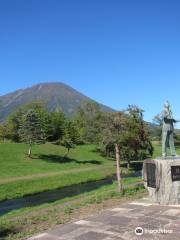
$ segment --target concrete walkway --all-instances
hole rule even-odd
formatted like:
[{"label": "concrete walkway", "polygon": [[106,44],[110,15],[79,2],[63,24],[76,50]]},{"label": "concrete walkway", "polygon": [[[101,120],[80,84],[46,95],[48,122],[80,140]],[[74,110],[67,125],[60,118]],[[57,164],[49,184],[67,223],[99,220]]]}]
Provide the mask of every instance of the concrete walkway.
[{"label": "concrete walkway", "polygon": [[180,205],[176,206],[162,206],[151,204],[147,199],[143,199],[136,202],[132,202],[127,204],[121,204],[120,206],[113,209],[106,210],[98,214],[88,217],[90,218],[85,219],[69,224],[60,226],[55,229],[51,230],[47,232],[31,238],[28,240],[146,240],[180,240]]}]

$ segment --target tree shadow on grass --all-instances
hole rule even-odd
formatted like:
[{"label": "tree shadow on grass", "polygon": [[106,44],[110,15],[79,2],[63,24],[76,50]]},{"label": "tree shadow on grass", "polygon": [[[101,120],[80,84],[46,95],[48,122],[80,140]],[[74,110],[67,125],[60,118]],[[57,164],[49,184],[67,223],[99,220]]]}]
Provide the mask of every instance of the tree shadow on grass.
[{"label": "tree shadow on grass", "polygon": [[58,155],[50,154],[42,154],[38,155],[35,155],[34,159],[41,159],[48,162],[61,163],[68,163],[73,162],[79,164],[94,164],[98,165],[102,164],[102,162],[97,160],[80,160],[74,159],[67,157],[62,157]]},{"label": "tree shadow on grass", "polygon": [[[144,161],[134,161],[130,163],[130,169],[135,172],[138,171],[142,170],[143,162]],[[123,163],[122,162],[121,167],[127,168],[127,163]]]},{"label": "tree shadow on grass", "polygon": [[0,240],[3,239],[1,240],[7,239],[5,238],[9,236],[10,235],[19,233],[18,232],[18,230],[10,228],[1,228],[0,231]]},{"label": "tree shadow on grass", "polygon": [[135,162],[131,162],[133,163],[129,166],[133,169],[131,170],[138,171],[142,170],[143,164],[143,162],[141,161],[137,161]]},{"label": "tree shadow on grass", "polygon": [[106,159],[109,161],[114,162],[116,161],[114,156],[113,155],[111,156],[97,149],[95,149],[90,152],[93,152]]}]

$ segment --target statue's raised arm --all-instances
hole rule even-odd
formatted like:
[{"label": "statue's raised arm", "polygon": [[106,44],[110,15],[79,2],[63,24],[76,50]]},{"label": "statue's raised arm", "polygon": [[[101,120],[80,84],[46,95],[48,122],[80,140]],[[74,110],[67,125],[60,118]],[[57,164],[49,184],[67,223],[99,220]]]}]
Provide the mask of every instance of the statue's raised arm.
[{"label": "statue's raised arm", "polygon": [[176,119],[175,122],[177,122],[175,123],[180,122],[180,119]]}]

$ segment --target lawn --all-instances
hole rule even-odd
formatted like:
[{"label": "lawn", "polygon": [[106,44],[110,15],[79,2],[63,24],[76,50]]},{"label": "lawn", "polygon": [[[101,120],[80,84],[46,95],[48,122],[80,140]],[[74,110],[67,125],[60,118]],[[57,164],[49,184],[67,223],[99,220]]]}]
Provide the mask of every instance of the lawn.
[{"label": "lawn", "polygon": [[[117,184],[113,178],[116,169],[115,161],[101,156],[96,150],[96,146],[92,145],[83,145],[71,150],[68,158],[62,158],[67,150],[63,147],[48,143],[43,145],[37,145],[33,147],[33,159],[28,159],[26,155],[28,146],[26,144],[2,143],[0,146],[0,164],[1,168],[0,179],[0,212],[1,206],[5,200],[9,199],[11,204],[17,204],[21,197],[26,197],[27,200],[33,197],[35,203],[31,205],[23,205],[19,207],[8,210],[5,213],[1,212],[0,221],[0,234],[3,238],[8,240],[13,239],[23,239],[28,236],[31,236],[46,229],[61,223],[69,222],[74,217],[73,212],[79,209],[85,208],[84,212],[88,212],[87,209],[96,204],[101,204],[110,201],[112,206],[121,199],[134,198],[146,192],[143,187],[137,187],[135,184],[142,182],[142,177],[128,177],[123,179],[123,183],[125,190],[123,194],[117,192]],[[122,164],[122,168],[123,176],[141,168],[143,162],[133,162],[129,171],[126,168],[126,164]],[[160,155],[160,146],[155,145],[155,156]],[[50,201],[48,195],[44,198],[44,193],[50,195]],[[37,197],[37,204],[35,197]]]},{"label": "lawn", "polygon": [[83,145],[71,150],[68,158],[64,159],[63,157],[66,151],[64,147],[53,144],[47,143],[43,145],[35,145],[33,148],[33,157],[30,161],[26,155],[28,147],[26,144],[8,143],[0,143],[0,164],[1,168],[0,175],[0,180],[2,179],[16,177],[38,174],[54,172],[62,172],[66,170],[85,168],[97,166],[113,165],[113,162],[99,155],[95,150],[95,145]]},{"label": "lawn", "polygon": [[0,164],[1,168],[0,177],[0,201],[10,199],[21,197],[36,193],[78,184],[103,179],[112,176],[115,172],[115,162],[103,157],[98,153],[96,151],[96,147],[93,145],[83,145],[71,150],[68,158],[63,157],[66,151],[67,150],[63,147],[48,143],[43,145],[37,145],[33,147],[33,155],[32,159],[28,159],[26,155],[27,148],[26,144],[4,143],[0,145]]},{"label": "lawn", "polygon": [[[47,143],[43,145],[35,145],[33,148],[33,155],[32,159],[28,159],[26,154],[28,146],[26,144],[8,143],[0,143],[0,164],[1,168],[0,175],[0,201],[22,197],[51,190],[62,189],[65,187],[73,186],[78,187],[78,184],[100,180],[108,177],[111,178],[115,173],[115,161],[106,158],[100,155],[96,150],[96,145],[83,145],[71,150],[68,158],[63,158],[66,151],[64,147],[53,144]],[[126,164],[122,163],[122,169],[123,175],[130,173],[136,170],[141,170],[142,162],[132,162],[130,172],[126,168]],[[158,144],[154,144],[154,153],[153,158],[161,155],[161,146]],[[178,153],[180,153],[178,148]]]}]

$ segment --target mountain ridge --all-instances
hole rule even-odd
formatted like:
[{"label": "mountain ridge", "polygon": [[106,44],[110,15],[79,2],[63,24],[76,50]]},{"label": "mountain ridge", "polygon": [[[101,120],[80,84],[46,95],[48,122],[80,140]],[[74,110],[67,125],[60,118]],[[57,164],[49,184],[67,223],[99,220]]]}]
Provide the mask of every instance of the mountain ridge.
[{"label": "mountain ridge", "polygon": [[[37,101],[43,101],[49,111],[62,111],[66,115],[70,117],[74,115],[77,109],[83,102],[87,101],[91,101],[98,102],[94,100],[66,84],[61,82],[44,82],[25,88],[19,89],[4,95],[0,96],[0,119],[1,121],[7,118],[9,114],[10,114],[16,110],[20,107],[30,102]],[[100,103],[101,109],[107,111],[114,111],[113,109]]]}]

